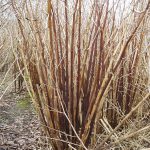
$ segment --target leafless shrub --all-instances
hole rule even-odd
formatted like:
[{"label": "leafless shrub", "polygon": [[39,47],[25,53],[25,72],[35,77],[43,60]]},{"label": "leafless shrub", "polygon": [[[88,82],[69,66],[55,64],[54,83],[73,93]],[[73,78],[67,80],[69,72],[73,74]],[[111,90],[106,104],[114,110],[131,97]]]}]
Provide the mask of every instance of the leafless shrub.
[{"label": "leafless shrub", "polygon": [[[141,98],[148,92],[147,88],[148,84],[147,69],[144,67],[148,59],[147,55],[148,51],[145,45],[147,42],[147,26],[149,22],[148,14],[150,1],[146,1],[143,4],[138,1],[133,1],[130,5],[131,9],[127,9],[125,3],[118,1],[108,1],[99,2],[95,0],[89,2],[87,7],[86,1],[77,0],[72,2],[68,0],[62,1],[54,1],[48,0],[47,3],[38,1],[33,2],[29,1],[12,1],[12,7],[18,23],[19,31],[17,36],[18,40],[17,46],[20,53],[25,70],[25,77],[34,103],[46,133],[51,139],[50,141],[53,149],[67,149],[71,148],[82,149],[86,149],[95,143],[95,134],[102,133],[102,129],[98,128],[98,122],[100,119],[105,129],[107,128],[106,121],[109,126],[108,129],[110,133],[108,137],[97,147],[97,149],[104,145],[107,141],[128,119],[140,106],[149,97],[149,93],[140,103]],[[42,6],[48,6],[48,10],[46,13]],[[119,121],[125,114],[126,116],[121,122]]]}]

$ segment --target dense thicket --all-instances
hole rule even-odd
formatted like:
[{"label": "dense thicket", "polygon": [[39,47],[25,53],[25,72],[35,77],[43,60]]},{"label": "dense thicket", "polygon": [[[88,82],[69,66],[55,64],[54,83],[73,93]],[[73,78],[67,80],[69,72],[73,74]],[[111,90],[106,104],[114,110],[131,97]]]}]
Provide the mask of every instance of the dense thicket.
[{"label": "dense thicket", "polygon": [[[48,0],[47,3],[38,1],[32,2],[29,0],[25,1],[11,1],[11,6],[16,18],[17,28],[16,35],[11,35],[18,40],[13,40],[15,46],[14,55],[22,59],[19,61],[21,74],[23,75],[34,104],[36,108],[45,131],[50,140],[53,149],[56,150],[76,148],[77,149],[88,149],[103,146],[116,131],[125,123],[129,124],[128,119],[131,115],[135,119],[139,116],[136,110],[142,111],[142,115],[148,108],[141,110],[143,102],[149,99],[148,88],[148,70],[147,66],[149,57],[148,45],[149,35],[148,36],[149,28],[149,9],[150,1],[147,0],[143,2],[139,1],[126,2],[114,0],[99,1],[95,0],[91,1],[79,0],[72,1],[68,0],[62,1],[58,1]],[[105,131],[111,134],[105,140],[99,141],[96,135],[100,135]],[[25,68],[25,73],[21,71]],[[47,6],[47,12],[45,11]]]}]

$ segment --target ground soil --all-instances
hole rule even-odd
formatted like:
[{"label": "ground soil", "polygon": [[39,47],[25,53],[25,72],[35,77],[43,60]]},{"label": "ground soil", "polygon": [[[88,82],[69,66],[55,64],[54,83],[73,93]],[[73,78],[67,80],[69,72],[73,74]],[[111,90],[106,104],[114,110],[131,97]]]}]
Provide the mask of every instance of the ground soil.
[{"label": "ground soil", "polygon": [[4,78],[4,74],[0,74],[0,150],[37,150],[41,149],[44,150],[49,149],[46,143],[46,137],[45,139],[40,128],[40,124],[37,116],[32,105],[32,103],[28,94],[25,89],[21,92],[18,93],[14,92],[14,84],[12,84],[12,78],[10,77],[6,77],[5,82],[1,84]]}]

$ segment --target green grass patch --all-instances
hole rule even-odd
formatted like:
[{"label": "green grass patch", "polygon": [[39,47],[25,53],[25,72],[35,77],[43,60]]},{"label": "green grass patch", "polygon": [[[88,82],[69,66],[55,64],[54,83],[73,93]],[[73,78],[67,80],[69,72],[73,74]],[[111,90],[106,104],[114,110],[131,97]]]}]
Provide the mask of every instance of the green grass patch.
[{"label": "green grass patch", "polygon": [[31,102],[29,97],[25,97],[17,101],[17,107],[22,109],[26,109],[30,107],[31,103]]}]

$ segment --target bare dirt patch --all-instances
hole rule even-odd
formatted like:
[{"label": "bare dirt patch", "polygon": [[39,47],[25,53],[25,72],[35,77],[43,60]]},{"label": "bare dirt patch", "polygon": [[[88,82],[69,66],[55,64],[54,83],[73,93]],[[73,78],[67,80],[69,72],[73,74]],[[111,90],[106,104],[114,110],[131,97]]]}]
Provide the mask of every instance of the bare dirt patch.
[{"label": "bare dirt patch", "polygon": [[[14,92],[14,90],[13,86],[10,86],[7,91],[6,88],[11,84],[12,80],[11,78],[7,78],[5,82],[5,83],[0,86],[0,96],[2,96],[0,102],[0,150],[37,150],[42,148],[43,149],[44,147],[44,150],[49,149],[48,145],[44,143],[47,143],[45,138],[42,133],[38,119],[35,111],[32,105],[32,103],[28,94],[25,90],[23,92],[19,93],[18,94]],[[3,79],[3,78],[2,74],[0,78],[1,83]]]}]

